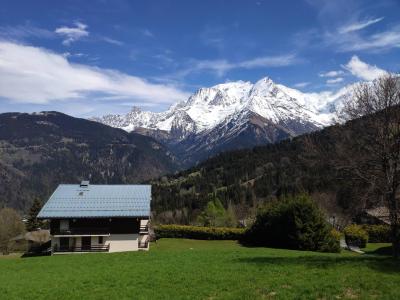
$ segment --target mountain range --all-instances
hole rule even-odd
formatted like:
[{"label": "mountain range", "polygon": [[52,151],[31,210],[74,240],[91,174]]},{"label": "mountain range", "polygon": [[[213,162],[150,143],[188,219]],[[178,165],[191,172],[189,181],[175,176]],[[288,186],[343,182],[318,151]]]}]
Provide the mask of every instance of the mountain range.
[{"label": "mountain range", "polygon": [[92,120],[76,118],[58,112],[24,113],[0,113],[0,206],[10,206],[25,212],[35,197],[44,200],[59,183],[75,183],[87,178],[94,183],[128,183],[141,182],[184,169],[226,150],[248,149],[258,145],[270,144],[316,130],[328,125],[334,112],[348,92],[349,88],[330,94],[306,94],[275,83],[270,78],[263,78],[254,84],[242,81],[221,84],[213,87],[200,89],[185,101],[175,104],[165,112],[158,113],[142,111],[136,107],[126,115],[110,115]]},{"label": "mountain range", "polygon": [[180,159],[184,166],[190,166],[218,153],[223,151],[246,148],[266,144],[273,143],[319,129],[330,124],[333,116],[343,99],[350,91],[353,86],[348,86],[334,93],[305,93],[274,82],[266,76],[255,83],[240,81],[220,84],[207,88],[201,88],[187,99],[171,106],[167,111],[158,113],[154,112],[144,111],[135,106],[128,114],[118,115],[106,115],[92,120],[130,132],[137,132],[141,134],[150,136],[163,143]]}]

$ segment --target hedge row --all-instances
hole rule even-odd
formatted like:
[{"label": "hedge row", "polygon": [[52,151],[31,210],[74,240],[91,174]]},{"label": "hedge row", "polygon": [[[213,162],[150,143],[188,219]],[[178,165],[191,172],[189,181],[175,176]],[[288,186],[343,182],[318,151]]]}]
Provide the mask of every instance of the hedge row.
[{"label": "hedge row", "polygon": [[388,225],[362,225],[363,229],[368,233],[369,238],[369,242],[376,243],[390,243],[391,241],[391,237],[390,226]]},{"label": "hedge row", "polygon": [[186,238],[190,239],[211,240],[237,240],[244,234],[244,229],[239,228],[217,227],[201,227],[195,226],[173,225],[157,225],[155,229],[156,238]]}]

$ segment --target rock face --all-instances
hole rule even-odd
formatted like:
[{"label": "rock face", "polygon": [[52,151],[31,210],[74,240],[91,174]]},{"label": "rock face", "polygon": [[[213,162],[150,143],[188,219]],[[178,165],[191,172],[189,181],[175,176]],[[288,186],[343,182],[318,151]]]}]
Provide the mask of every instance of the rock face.
[{"label": "rock face", "polygon": [[75,118],[56,112],[44,112],[36,114],[8,113],[0,114],[0,207],[4,205],[26,211],[35,197],[45,200],[59,183],[77,183],[83,179],[87,179],[94,183],[136,183],[177,170],[179,165],[176,159],[164,145],[152,138],[133,132],[129,133],[123,130],[110,127],[96,122]]},{"label": "rock face", "polygon": [[185,101],[174,105],[167,111],[159,113],[143,111],[135,107],[125,115],[108,115],[92,120],[128,131],[136,131],[153,137],[160,141],[165,142],[169,148],[179,156],[186,165],[195,163],[221,151],[250,147],[267,143],[272,143],[301,134],[322,128],[330,123],[332,112],[347,90],[345,89],[335,94],[307,94],[275,83],[268,76],[254,83],[240,81],[221,84],[208,88],[201,88]]}]

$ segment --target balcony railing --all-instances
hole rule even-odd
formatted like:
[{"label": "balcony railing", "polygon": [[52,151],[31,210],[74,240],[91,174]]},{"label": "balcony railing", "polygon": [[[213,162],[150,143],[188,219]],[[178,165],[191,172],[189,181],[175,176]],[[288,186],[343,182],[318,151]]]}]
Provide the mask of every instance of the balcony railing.
[{"label": "balcony railing", "polygon": [[140,230],[139,228],[140,232],[141,233],[148,233],[148,225],[140,225]]},{"label": "balcony railing", "polygon": [[111,230],[107,227],[72,227],[72,228],[61,230],[60,229],[53,232],[51,233],[54,235],[90,235],[109,234]]},{"label": "balcony railing", "polygon": [[56,245],[53,248],[53,252],[109,252],[109,248],[110,248],[109,244],[105,245],[98,245],[84,246],[76,247],[78,246],[72,247],[64,247]]}]

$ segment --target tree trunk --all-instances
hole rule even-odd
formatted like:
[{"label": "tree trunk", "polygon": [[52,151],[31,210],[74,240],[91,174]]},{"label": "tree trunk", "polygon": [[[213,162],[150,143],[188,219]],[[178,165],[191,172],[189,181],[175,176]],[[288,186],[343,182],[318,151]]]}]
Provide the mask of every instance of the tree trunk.
[{"label": "tree trunk", "polygon": [[387,194],[387,202],[389,210],[389,214],[391,225],[392,246],[393,250],[393,255],[397,260],[400,256],[400,229],[398,207],[397,203],[396,194],[395,192],[391,192]]},{"label": "tree trunk", "polygon": [[391,225],[391,236],[392,240],[393,256],[394,258],[398,259],[400,254],[400,231],[399,224],[396,222],[392,222]]}]

